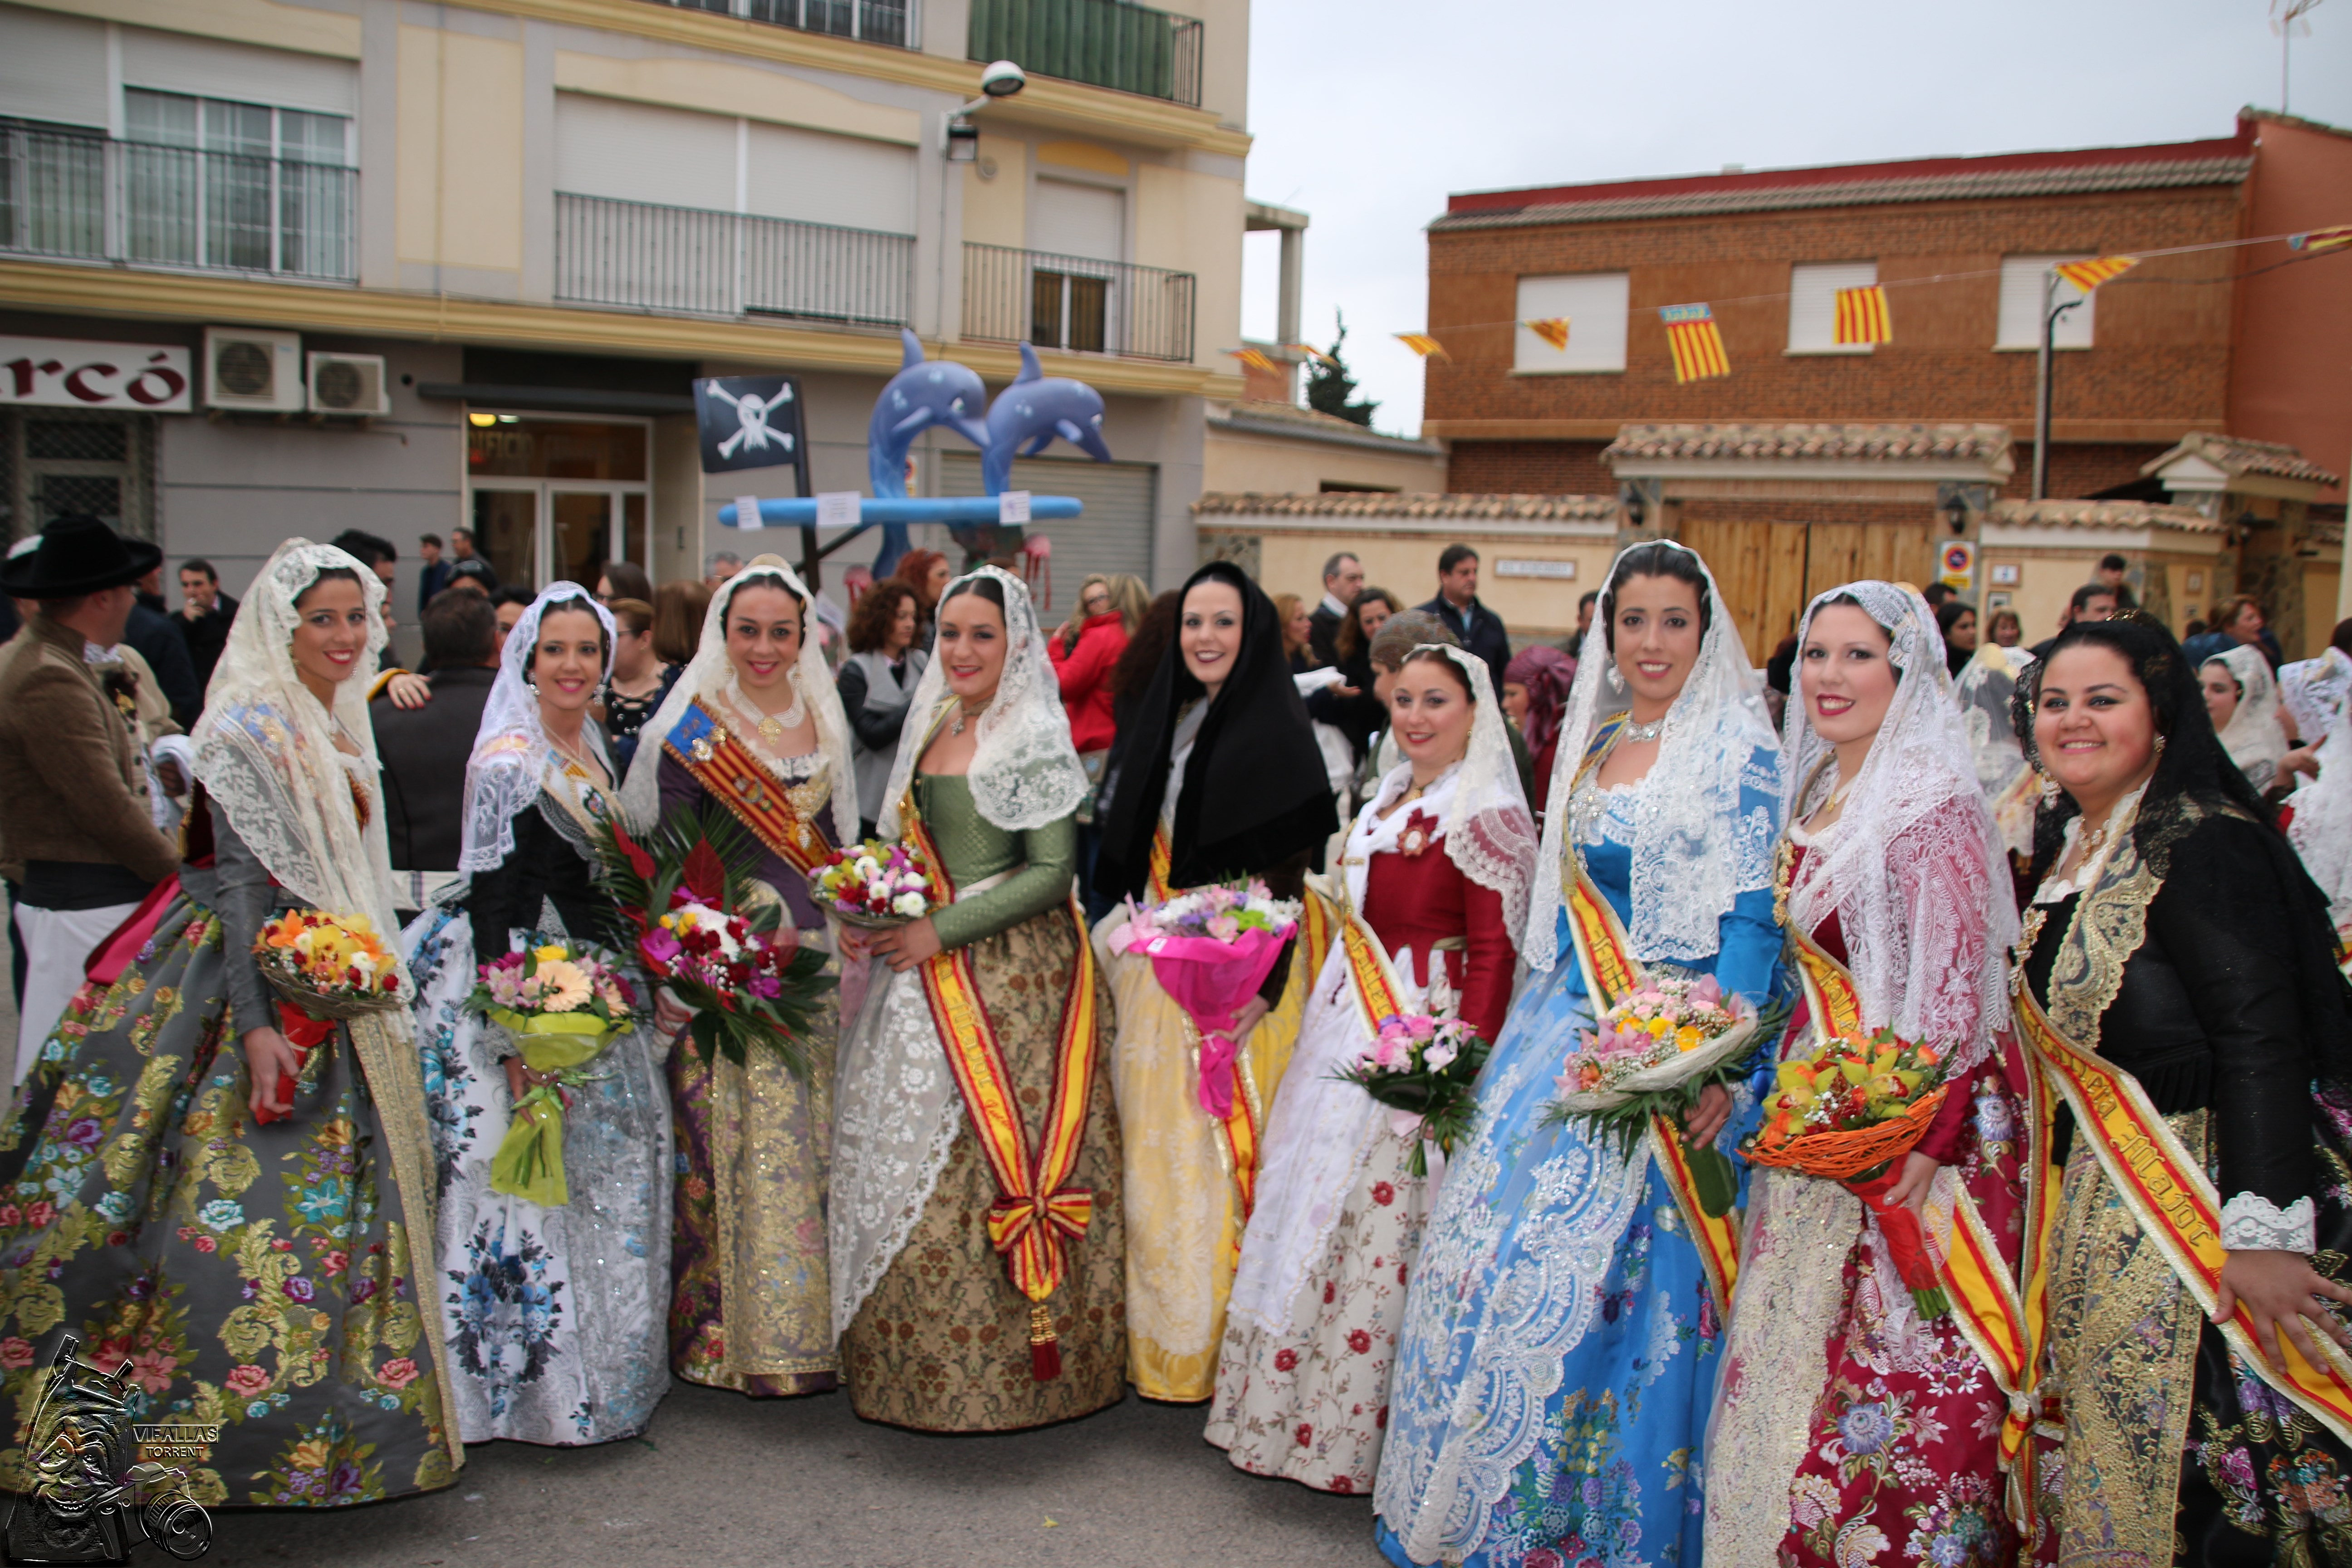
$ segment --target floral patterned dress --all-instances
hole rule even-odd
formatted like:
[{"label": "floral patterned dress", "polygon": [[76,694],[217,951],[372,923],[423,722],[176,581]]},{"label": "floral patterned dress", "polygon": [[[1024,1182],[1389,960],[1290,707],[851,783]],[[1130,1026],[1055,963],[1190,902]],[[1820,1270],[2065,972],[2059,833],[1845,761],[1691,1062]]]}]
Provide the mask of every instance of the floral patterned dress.
[{"label": "floral patterned dress", "polygon": [[[1558,911],[1559,962],[1525,982],[1480,1079],[1472,1138],[1449,1163],[1412,1280],[1376,1492],[1378,1545],[1392,1563],[1570,1568],[1591,1559],[1609,1568],[1698,1563],[1702,1502],[1700,1451],[1716,1375],[1722,1312],[1671,1191],[1643,1142],[1630,1159],[1612,1141],[1544,1121],[1565,1053],[1593,1019],[1563,911]],[[1773,914],[1768,858],[1780,787],[1773,752],[1759,746],[1740,772],[1739,814],[1754,848],[1738,879],[1751,883],[1720,918],[1718,949],[1677,967],[1717,975],[1726,990],[1759,998],[1777,989],[1781,936]],[[1588,771],[1571,796],[1573,852],[1622,921],[1632,910],[1632,843],[1653,772],[1637,784],[1600,790]],[[1752,1098],[1718,1141],[1729,1149],[1754,1121]]]},{"label": "floral patterned dress", "polygon": [[209,816],[218,860],[189,867],[136,958],[109,987],[87,986],[46,1043],[0,1140],[0,1384],[16,1411],[9,1447],[0,1450],[0,1488],[21,1493],[30,1483],[23,1436],[39,1397],[47,1360],[64,1333],[79,1338],[81,1360],[108,1369],[131,1362],[136,1420],[222,1424],[207,1458],[191,1464],[188,1491],[202,1503],[287,1508],[343,1507],[448,1486],[463,1457],[445,1405],[436,1306],[420,1287],[431,1249],[410,1218],[429,1212],[431,1194],[404,1194],[390,1152],[404,1111],[422,1140],[422,1107],[392,1099],[362,1070],[351,1025],[341,1025],[308,1056],[290,1116],[264,1125],[253,1119],[239,1023],[275,1015],[248,952],[269,911],[289,906],[215,805]]},{"label": "floral patterned dress", "polygon": [[[671,1119],[653,1029],[635,1029],[613,1038],[567,1093],[562,1154],[569,1201],[552,1208],[491,1189],[489,1165],[508,1129],[512,1100],[501,1062],[514,1049],[502,1031],[465,1010],[480,964],[547,938],[603,941],[610,909],[591,883],[586,831],[603,792],[577,765],[552,756],[541,795],[515,819],[515,848],[503,865],[473,877],[462,902],[425,910],[404,933],[404,949],[417,984],[415,1014],[434,1130],[438,1196],[437,1279],[461,1433],[467,1443],[499,1438],[565,1446],[614,1441],[642,1432],[669,1384],[665,1356],[670,1215]],[[651,993],[641,975],[632,982],[649,1008]]]},{"label": "floral patterned dress", "polygon": [[[1706,1459],[1717,1483],[1708,1490],[1709,1563],[1841,1567],[1925,1562],[1941,1568],[1990,1568],[2013,1562],[2017,1547],[1996,1447],[2007,1396],[1951,1313],[1923,1322],[1897,1275],[1879,1226],[1841,1184],[1791,1172],[1764,1169],[1754,1175],[1718,1411]],[[2012,1049],[2000,1049],[1952,1090],[1917,1149],[1938,1161],[1970,1198],[2012,1268],[2021,1238],[2023,1171],[2021,1070]],[[1848,952],[1834,909],[1811,933],[1816,945],[1843,964]],[[1811,1049],[1812,1025],[1801,1003],[1784,1038],[1783,1056]],[[1951,973],[1973,973],[1984,961],[1982,934],[1950,954]],[[1790,873],[1811,850],[1794,828]]]},{"label": "floral patterned dress", "polygon": [[[1388,1109],[1338,1076],[1369,1044],[1343,944],[1334,943],[1308,1000],[1297,1052],[1268,1119],[1266,1161],[1235,1284],[1206,1437],[1243,1469],[1343,1494],[1371,1490],[1389,1416],[1389,1384],[1433,1181],[1412,1173],[1415,1138],[1398,1134]],[[1342,864],[1363,921],[1388,952],[1412,1004],[1461,1017],[1489,1041],[1501,1032],[1516,957],[1499,894],[1465,878],[1436,836],[1454,779],[1451,775],[1412,810],[1391,809],[1403,786],[1392,779],[1357,818]]]}]

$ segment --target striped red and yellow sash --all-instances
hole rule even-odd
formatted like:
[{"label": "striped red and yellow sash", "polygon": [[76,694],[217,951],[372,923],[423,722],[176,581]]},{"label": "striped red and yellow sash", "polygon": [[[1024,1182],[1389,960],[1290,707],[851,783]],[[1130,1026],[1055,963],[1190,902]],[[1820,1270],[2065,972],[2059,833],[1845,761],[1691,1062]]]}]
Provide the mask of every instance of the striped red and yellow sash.
[{"label": "striped red and yellow sash", "polygon": [[[2219,1278],[2227,1255],[2220,1236],[2221,1201],[2209,1175],[2158,1113],[2137,1079],[2061,1034],[2028,990],[2021,989],[2013,1010],[2030,1065],[2073,1110],[2077,1136],[2085,1138],[2145,1234],[2156,1241],[2191,1299],[2210,1318],[2218,1300]],[[2269,1384],[2344,1441],[2352,1442],[2352,1359],[2326,1337],[2315,1335],[2324,1361],[2314,1366],[2290,1339],[2284,1342],[2285,1368],[2275,1367],[2253,1339],[2252,1316],[2241,1302],[2221,1329],[2235,1352]],[[2053,1197],[2028,1205],[2028,1349],[2037,1359],[2046,1345],[2049,1279],[2056,1204]],[[2003,1432],[2004,1451],[2023,1445],[2027,1435]],[[2055,1187],[2056,1172],[2038,1169],[2033,1176],[2044,1187]],[[2037,1107],[2038,1132],[2049,1117]]]},{"label": "striped red and yellow sash", "polygon": [[1149,883],[1151,899],[1155,902],[1165,902],[1174,895],[1169,879],[1172,855],[1171,842],[1166,826],[1155,826],[1150,843],[1149,859]]},{"label": "striped red and yellow sash", "polygon": [[830,849],[818,827],[793,806],[787,788],[697,700],[665,741],[666,749],[715,797],[749,828],[762,845],[805,875],[824,865]]},{"label": "striped red and yellow sash", "polygon": [[[1041,1381],[1055,1375],[1059,1365],[1051,1318],[1044,1305],[1069,1271],[1066,1238],[1083,1237],[1090,1226],[1095,1197],[1089,1190],[1067,1184],[1080,1151],[1094,1076],[1097,1019],[1093,955],[1074,892],[1069,906],[1079,933],[1076,961],[1055,1046],[1052,1087],[1043,1133],[1033,1149],[1008,1063],[983,1003],[968,949],[943,950],[923,963],[920,973],[932,1019],[999,1194],[985,1216],[991,1244],[1004,1257],[1011,1281],[1032,1304],[1033,1365]],[[899,809],[904,837],[932,866],[943,903],[955,896],[946,862],[917,811],[910,790]]]},{"label": "striped red and yellow sash", "polygon": [[1339,933],[1348,965],[1351,994],[1357,1002],[1360,1020],[1368,1034],[1376,1034],[1384,1019],[1404,1016],[1406,1008],[1404,991],[1383,944],[1351,909],[1339,917]]},{"label": "striped red and yellow sash", "polygon": [[[1587,876],[1580,858],[1570,850],[1575,874],[1566,901],[1572,944],[1596,1016],[1643,984],[1643,972],[1630,953],[1627,936],[1614,911]],[[1727,1308],[1738,1273],[1738,1240],[1733,1213],[1710,1216],[1697,1197],[1681,1129],[1665,1117],[1652,1118],[1650,1143],[1706,1268],[1719,1313]]]},{"label": "striped red and yellow sash", "polygon": [[[2004,1395],[2013,1397],[2030,1380],[2023,1310],[2013,1276],[1971,1196],[1955,1181],[1947,1197],[1931,1196],[1927,1205],[1927,1231],[1957,1324],[1988,1366]],[[1849,969],[1805,933],[1791,928],[1789,933],[1817,1048],[1824,1047],[1832,1037],[1861,1038],[1867,1034],[1858,992]],[[1956,1084],[1948,1092],[1966,1093],[1968,1086]]]}]

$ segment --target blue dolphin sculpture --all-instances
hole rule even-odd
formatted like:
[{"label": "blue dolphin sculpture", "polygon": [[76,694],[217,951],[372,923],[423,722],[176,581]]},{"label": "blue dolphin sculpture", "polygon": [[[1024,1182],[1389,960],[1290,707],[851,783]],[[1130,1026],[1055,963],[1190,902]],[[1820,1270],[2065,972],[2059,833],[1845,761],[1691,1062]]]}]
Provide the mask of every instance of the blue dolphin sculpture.
[{"label": "blue dolphin sculpture", "polygon": [[[987,399],[984,385],[976,373],[958,363],[927,361],[918,337],[909,330],[902,329],[904,357],[901,370],[887,383],[877,401],[869,423],[869,483],[875,498],[904,498],[907,494],[904,476],[907,453],[915,437],[929,426],[947,426],[984,449],[991,437],[982,414]],[[887,576],[910,546],[905,523],[882,522],[883,544],[872,569],[877,579]]]},{"label": "blue dolphin sculpture", "polygon": [[1034,456],[1045,449],[1057,437],[1081,448],[1100,463],[1113,460],[1100,431],[1105,404],[1097,390],[1075,379],[1043,376],[1033,347],[1021,343],[1022,372],[992,402],[986,416],[983,464],[984,489],[989,495],[1001,494],[1008,488],[1014,455]]}]

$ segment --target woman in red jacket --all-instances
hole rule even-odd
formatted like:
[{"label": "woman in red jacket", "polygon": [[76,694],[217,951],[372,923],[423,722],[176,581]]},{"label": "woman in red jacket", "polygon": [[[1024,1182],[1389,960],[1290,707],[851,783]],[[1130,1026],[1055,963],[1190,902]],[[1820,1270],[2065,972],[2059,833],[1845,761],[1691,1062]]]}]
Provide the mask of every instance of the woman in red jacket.
[{"label": "woman in red jacket", "polygon": [[1116,732],[1110,677],[1150,600],[1143,584],[1134,576],[1091,574],[1080,584],[1077,609],[1047,641],[1048,653],[1055,670],[1075,746],[1089,784],[1078,808],[1081,887],[1090,889],[1097,836],[1094,822],[1094,805]]}]

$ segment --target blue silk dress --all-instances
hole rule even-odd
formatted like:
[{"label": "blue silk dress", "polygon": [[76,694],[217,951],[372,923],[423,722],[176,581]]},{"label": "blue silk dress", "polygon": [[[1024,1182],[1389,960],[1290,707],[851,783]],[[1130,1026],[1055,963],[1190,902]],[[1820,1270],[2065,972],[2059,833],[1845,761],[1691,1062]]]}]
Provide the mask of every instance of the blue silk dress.
[{"label": "blue silk dress", "polygon": [[[1723,1304],[1712,1300],[1701,1258],[1644,1139],[1630,1157],[1577,1127],[1542,1125],[1568,1051],[1593,1017],[1562,912],[1553,968],[1528,973],[1479,1083],[1476,1128],[1448,1166],[1413,1273],[1391,1398],[1390,1429],[1376,1490],[1378,1544],[1392,1563],[1570,1568],[1592,1559],[1612,1568],[1698,1564],[1703,1519],[1700,1459],[1719,1352]],[[1740,773],[1738,900],[1720,919],[1717,952],[1664,961],[1683,973],[1714,973],[1726,989],[1759,1002],[1779,985],[1782,935],[1774,919],[1769,854],[1779,826],[1776,755],[1759,746]],[[1633,827],[1644,782],[1614,790],[1580,786],[1600,840],[1580,845],[1587,875],[1630,929]],[[1727,1151],[1754,1126],[1757,1098],[1752,1080],[1717,1144]]]}]

